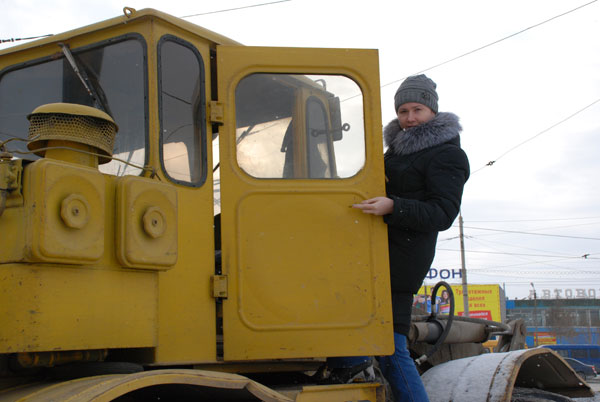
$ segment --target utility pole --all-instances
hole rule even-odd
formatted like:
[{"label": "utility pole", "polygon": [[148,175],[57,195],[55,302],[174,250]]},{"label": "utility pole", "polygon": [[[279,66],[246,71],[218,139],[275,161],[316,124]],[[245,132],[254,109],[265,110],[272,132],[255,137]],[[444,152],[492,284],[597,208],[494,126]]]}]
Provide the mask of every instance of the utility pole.
[{"label": "utility pole", "polygon": [[469,318],[469,307],[468,294],[467,277],[465,257],[464,239],[463,230],[463,221],[461,212],[459,210],[459,217],[458,215],[459,225],[459,236],[460,240],[461,260],[461,273],[463,296],[464,316]]},{"label": "utility pole", "polygon": [[537,316],[537,296],[535,288],[533,282],[529,282],[533,290],[534,304],[534,311],[533,318],[535,327],[534,338],[534,346],[537,347],[538,345],[538,338],[537,331],[538,333]]}]

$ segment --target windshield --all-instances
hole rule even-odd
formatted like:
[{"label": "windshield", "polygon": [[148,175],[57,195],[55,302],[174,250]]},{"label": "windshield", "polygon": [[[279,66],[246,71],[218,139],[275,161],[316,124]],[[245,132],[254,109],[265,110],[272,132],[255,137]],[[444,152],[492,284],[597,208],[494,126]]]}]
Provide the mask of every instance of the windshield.
[{"label": "windshield", "polygon": [[[78,68],[82,70],[119,127],[114,149],[114,156],[140,166],[145,164],[145,141],[147,128],[146,83],[146,53],[145,44],[141,38],[132,35],[82,49],[70,49],[77,63]],[[27,138],[29,124],[27,117],[35,108],[43,104],[59,102],[75,103],[94,107],[96,103],[74,70],[73,66],[65,57],[60,49],[62,58],[54,59],[48,58],[8,68],[0,76],[0,142],[15,137],[23,139]],[[100,167],[101,171],[117,175],[132,174],[140,174],[141,170],[118,162],[113,161]],[[10,142],[9,150],[28,151],[24,142]],[[37,159],[33,154],[21,155],[27,159]]]}]

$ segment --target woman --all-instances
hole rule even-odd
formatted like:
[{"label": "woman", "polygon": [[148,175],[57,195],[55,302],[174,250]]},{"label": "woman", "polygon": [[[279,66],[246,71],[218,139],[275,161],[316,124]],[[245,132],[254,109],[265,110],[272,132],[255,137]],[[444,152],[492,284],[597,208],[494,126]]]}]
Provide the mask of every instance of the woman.
[{"label": "woman", "polygon": [[438,96],[435,83],[423,74],[406,78],[395,94],[394,100],[397,117],[384,128],[384,140],[388,148],[385,154],[386,195],[366,200],[353,206],[368,214],[381,215],[388,226],[388,233],[395,347],[394,355],[380,357],[380,366],[384,375],[390,383],[396,401],[428,401],[427,396],[419,375],[408,351],[406,341],[410,325],[413,296],[419,289],[433,261],[438,232],[448,229],[458,215],[464,185],[469,176],[469,163],[466,155],[460,146],[459,134],[462,130],[457,116],[451,113],[438,113]]}]

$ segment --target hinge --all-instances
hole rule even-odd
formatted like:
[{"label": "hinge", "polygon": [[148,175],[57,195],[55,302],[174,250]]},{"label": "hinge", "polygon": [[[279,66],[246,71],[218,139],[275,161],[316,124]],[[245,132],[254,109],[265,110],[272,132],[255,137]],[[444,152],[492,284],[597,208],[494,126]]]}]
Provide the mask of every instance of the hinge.
[{"label": "hinge", "polygon": [[226,299],[228,296],[228,279],[227,275],[213,275],[211,278],[212,296],[215,298],[221,298]]},{"label": "hinge", "polygon": [[216,101],[210,101],[209,104],[209,112],[210,122],[212,123],[219,124],[223,124],[224,122],[224,110],[223,103]]}]

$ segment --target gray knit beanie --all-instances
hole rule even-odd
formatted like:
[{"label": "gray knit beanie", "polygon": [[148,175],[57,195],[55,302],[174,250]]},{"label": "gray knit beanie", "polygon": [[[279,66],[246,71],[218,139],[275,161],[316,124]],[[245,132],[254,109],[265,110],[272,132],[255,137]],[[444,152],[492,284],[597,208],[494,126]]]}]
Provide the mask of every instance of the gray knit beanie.
[{"label": "gray knit beanie", "polygon": [[423,74],[409,77],[404,80],[396,92],[394,98],[395,110],[396,114],[401,105],[406,103],[413,102],[419,103],[429,107],[436,115],[438,111],[438,95],[436,91],[437,84],[429,78]]}]

